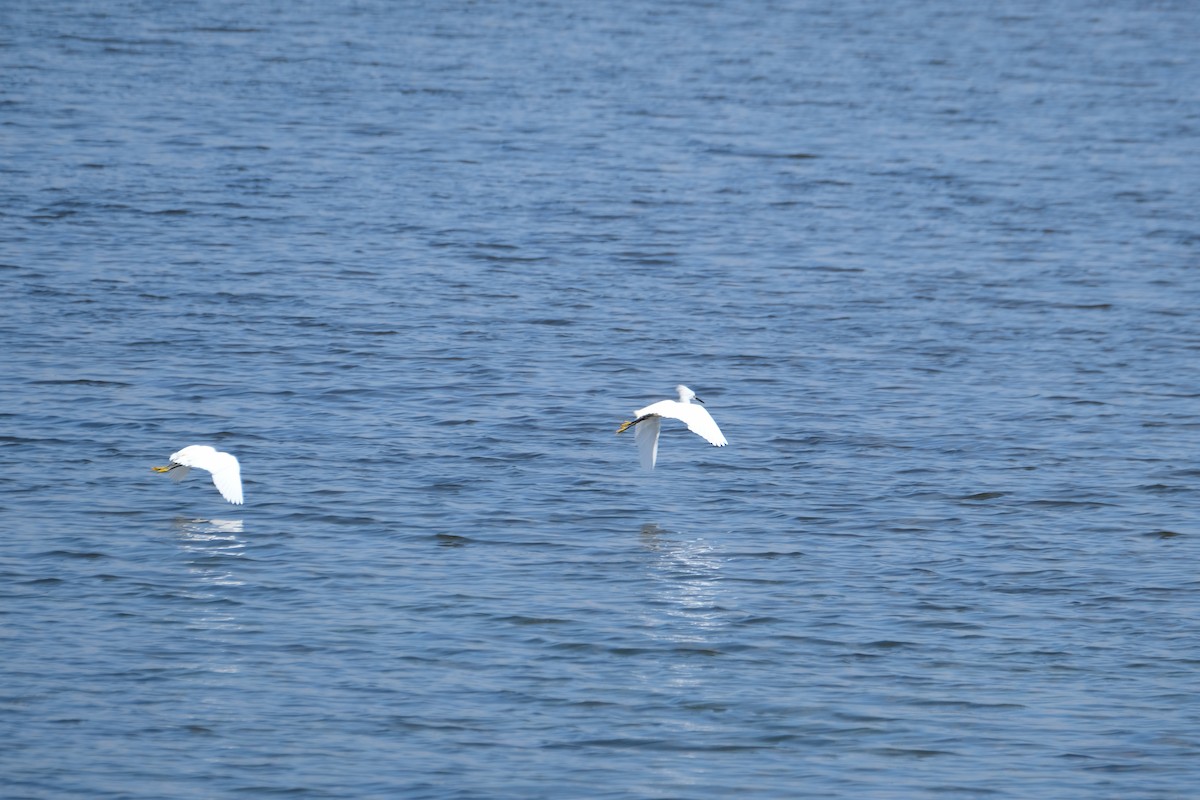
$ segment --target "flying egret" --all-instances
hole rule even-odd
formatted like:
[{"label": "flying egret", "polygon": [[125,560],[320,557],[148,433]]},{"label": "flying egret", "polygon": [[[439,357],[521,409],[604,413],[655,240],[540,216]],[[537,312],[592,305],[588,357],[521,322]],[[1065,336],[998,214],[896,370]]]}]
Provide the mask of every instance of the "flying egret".
[{"label": "flying egret", "polygon": [[635,412],[635,419],[623,423],[615,432],[619,434],[636,425],[635,437],[642,467],[649,470],[655,467],[661,418],[677,419],[685,423],[690,430],[699,435],[715,446],[725,446],[728,442],[707,410],[700,405],[694,405],[691,401],[703,402],[692,390],[682,384],[676,387],[680,400],[661,400]]},{"label": "flying egret", "polygon": [[239,463],[236,457],[228,453],[219,451],[208,445],[192,445],[170,455],[170,465],[153,467],[154,472],[169,473],[172,478],[178,481],[184,479],[193,467],[212,472],[213,483],[227,501],[233,504],[243,504],[243,497]]}]

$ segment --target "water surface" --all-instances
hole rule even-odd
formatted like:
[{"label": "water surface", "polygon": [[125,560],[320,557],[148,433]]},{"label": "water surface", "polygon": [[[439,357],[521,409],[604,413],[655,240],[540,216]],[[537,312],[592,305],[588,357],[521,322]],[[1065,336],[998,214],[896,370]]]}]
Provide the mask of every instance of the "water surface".
[{"label": "water surface", "polygon": [[[1189,2],[823,3],[382,3],[8,3],[0,12],[0,453],[0,773],[9,797],[509,797],[1184,798],[1200,780],[1200,653],[1199,338],[1196,7]],[[617,424],[682,381],[699,392],[732,444],[716,450],[680,427],[664,429],[658,469],[647,475]],[[178,485],[148,470],[190,443],[212,443],[242,459],[247,505],[230,507],[201,475]]]}]

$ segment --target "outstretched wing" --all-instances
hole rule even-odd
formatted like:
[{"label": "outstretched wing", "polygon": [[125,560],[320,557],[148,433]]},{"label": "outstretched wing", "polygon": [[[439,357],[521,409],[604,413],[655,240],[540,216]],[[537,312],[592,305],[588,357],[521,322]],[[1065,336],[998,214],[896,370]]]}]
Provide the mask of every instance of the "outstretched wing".
[{"label": "outstretched wing", "polygon": [[635,438],[639,451],[640,462],[643,469],[652,470],[656,464],[657,449],[660,429],[661,417],[655,415],[646,418],[635,426]]},{"label": "outstretched wing", "polygon": [[235,504],[243,504],[242,484],[240,476],[240,466],[235,456],[227,453],[217,453],[213,459],[214,467],[212,471],[214,485],[228,502]]},{"label": "outstretched wing", "polygon": [[675,403],[672,409],[673,416],[686,424],[689,429],[705,439],[714,446],[726,446],[728,442],[709,413],[703,406],[687,403]]}]

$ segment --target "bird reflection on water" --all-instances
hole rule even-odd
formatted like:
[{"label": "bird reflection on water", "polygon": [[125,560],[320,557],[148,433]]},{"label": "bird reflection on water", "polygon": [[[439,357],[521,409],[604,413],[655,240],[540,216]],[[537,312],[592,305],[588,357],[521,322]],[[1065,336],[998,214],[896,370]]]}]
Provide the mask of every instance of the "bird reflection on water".
[{"label": "bird reflection on water", "polygon": [[641,526],[641,539],[644,546],[657,555],[657,559],[648,563],[649,576],[659,589],[654,607],[665,608],[671,624],[664,626],[665,620],[659,620],[659,627],[666,627],[671,631],[664,637],[681,645],[706,647],[712,632],[724,626],[725,613],[719,601],[721,597],[721,561],[714,553],[713,546],[701,538],[685,538],[654,523],[648,523]]},{"label": "bird reflection on water", "polygon": [[[174,523],[181,551],[193,582],[190,591],[186,592],[193,615],[188,626],[194,629],[224,632],[240,630],[244,627],[237,611],[244,602],[234,594],[240,594],[247,583],[239,574],[238,561],[245,556],[246,540],[242,537],[245,528],[243,519],[195,519],[177,518]],[[218,671],[236,671],[236,667],[215,666]]]}]

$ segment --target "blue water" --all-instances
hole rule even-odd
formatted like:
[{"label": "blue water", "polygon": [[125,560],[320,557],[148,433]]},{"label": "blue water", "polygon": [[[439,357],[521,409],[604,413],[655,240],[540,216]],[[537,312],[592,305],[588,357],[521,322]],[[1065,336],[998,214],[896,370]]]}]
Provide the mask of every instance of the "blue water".
[{"label": "blue water", "polygon": [[[410,798],[1188,798],[1200,783],[1200,228],[1199,5],[1168,0],[956,2],[278,3],[16,2],[0,4],[0,790],[5,798],[405,797]],[[664,426],[657,470],[644,474],[620,422],[682,381],[703,396],[731,446],[714,449],[681,427]],[[177,484],[149,470],[192,443],[213,444],[241,458],[247,505],[227,505],[202,475]]]}]

